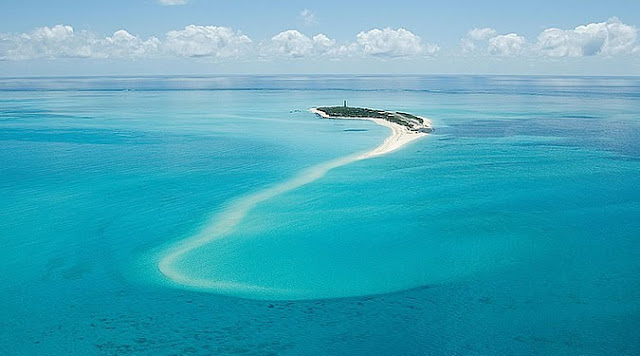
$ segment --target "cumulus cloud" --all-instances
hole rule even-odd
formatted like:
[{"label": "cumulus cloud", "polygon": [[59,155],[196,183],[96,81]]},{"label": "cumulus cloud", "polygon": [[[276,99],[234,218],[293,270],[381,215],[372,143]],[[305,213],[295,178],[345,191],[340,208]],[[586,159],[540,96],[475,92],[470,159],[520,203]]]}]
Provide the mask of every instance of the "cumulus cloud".
[{"label": "cumulus cloud", "polygon": [[461,49],[464,53],[468,53],[475,52],[480,46],[486,45],[486,41],[497,34],[497,31],[491,28],[485,27],[487,28],[476,28],[469,30],[466,36],[460,40],[460,45]]},{"label": "cumulus cloud", "polygon": [[465,38],[461,39],[460,45],[462,52],[468,53],[482,51],[493,55],[506,56],[526,55],[531,56],[563,57],[602,56],[612,56],[639,53],[640,49],[638,42],[638,31],[636,27],[622,23],[618,18],[612,18],[605,22],[587,24],[578,26],[572,29],[549,28],[542,31],[538,36],[535,44],[529,44],[525,38],[514,33],[498,35],[496,31],[490,28],[478,28],[470,30]]},{"label": "cumulus cloud", "polygon": [[180,30],[174,30],[167,32],[164,38],[149,37],[145,39],[120,29],[109,37],[100,37],[88,31],[76,31],[71,26],[57,25],[52,27],[40,27],[30,33],[16,34],[0,34],[0,60],[24,60],[40,58],[161,58],[184,57],[204,57],[220,59],[243,57],[256,59],[285,58],[297,58],[313,56],[323,56],[335,59],[372,56],[382,58],[408,57],[435,54],[439,49],[437,45],[424,44],[420,37],[405,29],[374,29],[359,33],[354,40],[340,43],[324,34],[320,33],[310,37],[297,30],[288,30],[278,33],[270,39],[257,44],[241,32],[227,27],[190,25]]},{"label": "cumulus cloud", "polygon": [[484,28],[475,28],[470,30],[465,37],[461,39],[460,45],[462,52],[466,53],[483,52],[498,56],[513,56],[523,54],[527,47],[527,42],[524,37],[514,33],[499,35],[497,31],[492,28],[486,27]]},{"label": "cumulus cloud", "polygon": [[497,33],[496,29],[491,28],[488,27],[484,28],[475,28],[469,31],[467,35],[468,38],[475,41],[487,40],[492,37],[494,37]]},{"label": "cumulus cloud", "polygon": [[315,20],[315,15],[311,10],[305,9],[301,11],[300,15],[304,22],[306,26],[312,25],[317,23],[316,18]]},{"label": "cumulus cloud", "polygon": [[158,0],[158,4],[159,3],[162,5],[169,6],[184,5],[188,3],[188,0]]},{"label": "cumulus cloud", "polygon": [[95,39],[89,34],[85,32],[76,33],[72,26],[58,25],[52,27],[43,27],[37,28],[29,34],[23,34],[13,39],[15,48],[8,53],[9,58],[23,59],[24,58],[49,58],[58,57],[91,57],[92,52],[90,48]]},{"label": "cumulus cloud", "polygon": [[435,53],[440,49],[436,45],[423,44],[420,38],[409,31],[401,28],[397,30],[387,28],[382,30],[376,29],[359,33],[356,37],[356,41],[339,44],[334,40],[323,34],[319,34],[309,37],[296,30],[290,30],[284,31],[272,37],[271,41],[262,44],[264,56],[282,56],[292,58],[299,58],[309,56],[324,56],[336,59],[341,58],[371,56],[385,58],[408,57],[420,55],[430,55]]},{"label": "cumulus cloud", "polygon": [[[432,55],[439,51],[439,46],[426,43],[417,35],[405,29],[377,28],[359,33],[350,41],[339,42],[321,33],[310,36],[293,29],[280,32],[272,37],[257,43],[241,32],[227,27],[188,25],[184,29],[168,31],[162,38],[153,37],[143,38],[121,29],[108,36],[100,36],[85,30],[77,30],[70,26],[61,24],[50,27],[39,27],[28,33],[14,34],[0,34],[0,60],[7,61],[66,58],[117,59],[200,57],[222,60],[237,58],[263,60],[290,58],[291,59],[321,56],[335,60],[370,57],[385,58],[411,58]],[[515,33],[502,34],[489,27],[471,29],[460,41],[461,52],[499,56],[554,57],[606,56],[640,55],[638,28],[624,23],[615,17],[603,22],[584,24],[571,29],[549,28],[542,31],[533,43]],[[306,10],[299,14],[304,18],[313,18],[313,12]],[[185,1],[172,0],[176,3]]]},{"label": "cumulus cloud", "polygon": [[318,34],[310,38],[296,30],[286,30],[272,37],[270,43],[266,44],[266,54],[297,58],[313,55],[321,55],[330,54],[336,45],[336,41],[323,34]]},{"label": "cumulus cloud", "polygon": [[574,57],[600,55],[612,56],[637,51],[637,46],[638,32],[635,27],[622,23],[618,18],[612,18],[605,22],[595,23],[579,26],[574,29],[564,30],[556,28],[550,28],[545,30],[538,36],[536,48],[541,54],[552,57]]},{"label": "cumulus cloud", "polygon": [[0,59],[11,60],[22,60],[44,58],[52,59],[57,58],[134,58],[149,57],[157,54],[160,42],[157,38],[153,37],[144,40],[123,30],[116,31],[112,36],[101,38],[87,31],[75,31],[72,26],[62,25],[57,25],[52,27],[40,27],[31,32],[18,35],[3,35],[0,50]]},{"label": "cumulus cloud", "polygon": [[314,36],[313,35],[312,41],[313,39],[314,44],[321,48],[329,48],[333,47],[336,43],[336,41],[330,38],[323,34],[318,34]]},{"label": "cumulus cloud", "polygon": [[120,30],[115,32],[112,36],[99,41],[99,46],[103,52],[102,57],[107,58],[111,57],[118,58],[136,58],[151,57],[157,55],[161,44],[160,40],[155,37],[151,37],[145,40],[142,39],[129,33],[125,30]]},{"label": "cumulus cloud", "polygon": [[522,36],[518,35],[514,33],[504,35],[500,35],[490,38],[488,42],[488,51],[490,54],[504,56],[513,56],[521,54],[525,48],[526,44],[526,39]]},{"label": "cumulus cloud", "polygon": [[272,37],[271,42],[273,46],[272,49],[278,54],[279,54],[291,57],[302,57],[311,53],[313,46],[313,41],[308,37],[296,30],[286,30]]},{"label": "cumulus cloud", "polygon": [[388,28],[383,29],[373,29],[369,31],[359,33],[356,37],[357,43],[365,54],[378,57],[409,57],[424,54],[431,55],[436,53],[440,48],[436,45],[423,45],[420,37],[403,28],[395,30]]},{"label": "cumulus cloud", "polygon": [[227,27],[190,25],[181,30],[175,30],[169,31],[163,44],[164,50],[170,54],[182,57],[205,57],[224,58],[240,56],[247,50],[248,46],[252,41],[249,37],[239,32]]}]

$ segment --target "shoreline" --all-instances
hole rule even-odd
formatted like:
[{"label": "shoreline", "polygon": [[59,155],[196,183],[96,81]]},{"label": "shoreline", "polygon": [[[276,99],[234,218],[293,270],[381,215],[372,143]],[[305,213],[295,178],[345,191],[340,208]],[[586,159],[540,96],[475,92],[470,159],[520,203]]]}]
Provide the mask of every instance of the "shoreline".
[{"label": "shoreline", "polygon": [[[309,109],[309,111],[325,119],[352,120],[365,120],[372,121],[379,125],[387,127],[391,130],[391,135],[387,137],[382,144],[370,151],[358,156],[358,159],[364,159],[383,155],[395,151],[412,142],[429,134],[428,133],[412,131],[406,127],[383,119],[370,117],[343,117],[331,116],[324,112],[314,107]],[[419,117],[430,126],[431,126],[431,120],[423,117]]]},{"label": "shoreline", "polygon": [[[277,196],[311,183],[323,177],[331,170],[358,161],[386,154],[396,150],[428,134],[423,132],[411,131],[406,127],[383,119],[362,117],[352,118],[335,118],[340,119],[356,119],[369,120],[391,129],[391,135],[386,138],[382,144],[369,151],[341,157],[312,166],[302,171],[290,178],[273,186],[264,188],[233,199],[227,207],[211,217],[199,233],[165,246],[153,259],[156,268],[162,277],[163,281],[170,286],[205,292],[210,292],[245,298],[263,300],[294,300],[307,299],[306,291],[293,289],[282,289],[256,284],[202,277],[195,273],[191,273],[180,268],[179,264],[190,252],[203,247],[216,240],[230,237],[244,219],[254,207]],[[310,111],[323,117],[333,118],[318,110],[313,107]],[[426,122],[431,125],[430,120],[422,118]]]}]

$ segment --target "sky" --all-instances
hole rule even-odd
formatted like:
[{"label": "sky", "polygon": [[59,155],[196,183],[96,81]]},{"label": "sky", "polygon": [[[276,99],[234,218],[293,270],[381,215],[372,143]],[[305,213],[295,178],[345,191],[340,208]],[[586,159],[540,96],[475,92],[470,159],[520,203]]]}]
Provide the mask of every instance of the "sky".
[{"label": "sky", "polygon": [[531,1],[480,0],[440,1],[370,1],[200,0],[113,0],[108,1],[64,0],[0,0],[0,76],[122,75],[195,74],[279,74],[283,73],[334,74],[507,74],[568,75],[640,75],[640,41],[637,28],[640,24],[640,1],[543,0]]}]

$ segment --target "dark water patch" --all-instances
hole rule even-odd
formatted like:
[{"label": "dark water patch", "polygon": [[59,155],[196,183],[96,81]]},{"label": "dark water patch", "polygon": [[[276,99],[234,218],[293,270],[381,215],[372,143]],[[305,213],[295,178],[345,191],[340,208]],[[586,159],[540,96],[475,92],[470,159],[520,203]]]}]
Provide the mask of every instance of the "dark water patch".
[{"label": "dark water patch", "polygon": [[366,132],[370,130],[366,129],[344,129],[341,131],[346,132]]},{"label": "dark water patch", "polygon": [[566,114],[568,115],[563,115],[559,116],[562,118],[571,119],[598,119],[602,117],[593,115],[582,114],[584,115],[576,114]]},{"label": "dark water patch", "polygon": [[95,144],[122,144],[131,143],[140,144],[164,141],[165,136],[146,132],[136,131],[97,129],[31,129],[15,128],[13,129],[4,129],[0,130],[0,141],[24,141],[47,142],[72,143]]},{"label": "dark water patch", "polygon": [[[563,118],[539,117],[541,118],[525,118],[514,120],[476,120],[464,123],[456,123],[440,129],[440,133],[449,134],[455,137],[468,138],[503,138],[523,136],[530,136],[560,139],[550,145],[566,145],[605,150],[640,159],[640,125],[634,120],[614,120],[594,119],[586,121],[581,118],[577,119]],[[532,145],[551,144],[541,142],[515,143],[515,145]]]},{"label": "dark water patch", "polygon": [[93,120],[94,118],[89,116],[75,115],[71,115],[55,113],[45,110],[2,110],[0,113],[0,120],[28,121],[43,120],[78,119],[87,120]]},{"label": "dark water patch", "polygon": [[67,128],[63,127],[59,128],[53,127],[51,128],[0,128],[0,141],[19,141],[59,143],[94,144],[133,144],[137,145],[152,144],[191,143],[203,140],[208,141],[221,139],[218,134],[206,132],[171,132],[138,130],[97,128]]},{"label": "dark water patch", "polygon": [[402,92],[412,92],[439,95],[468,95],[472,94],[516,96],[600,97],[635,98],[640,96],[640,79],[636,77],[551,77],[529,76],[481,76],[459,75],[312,75],[308,76],[154,76],[132,77],[72,77],[50,78],[0,78],[0,91],[27,91],[120,92],[125,93],[139,91],[196,91],[241,90],[259,91],[263,90],[328,91],[351,91],[374,92],[379,91]]}]

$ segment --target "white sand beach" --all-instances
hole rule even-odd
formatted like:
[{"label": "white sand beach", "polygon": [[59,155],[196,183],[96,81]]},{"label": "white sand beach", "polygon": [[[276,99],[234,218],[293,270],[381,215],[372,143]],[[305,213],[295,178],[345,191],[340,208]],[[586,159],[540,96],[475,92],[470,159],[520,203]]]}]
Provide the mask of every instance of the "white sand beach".
[{"label": "white sand beach", "polygon": [[[358,156],[357,159],[365,159],[386,154],[396,150],[418,139],[427,135],[427,133],[411,131],[406,127],[380,118],[362,117],[333,117],[326,114],[326,113],[315,108],[311,108],[309,111],[322,117],[322,118],[333,119],[356,120],[367,120],[372,121],[380,125],[390,128],[392,132],[390,136],[386,138],[384,142],[379,146],[370,151]],[[421,117],[428,126],[431,126],[431,120]]]}]

